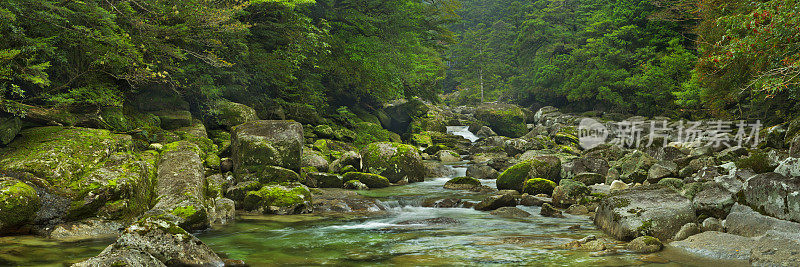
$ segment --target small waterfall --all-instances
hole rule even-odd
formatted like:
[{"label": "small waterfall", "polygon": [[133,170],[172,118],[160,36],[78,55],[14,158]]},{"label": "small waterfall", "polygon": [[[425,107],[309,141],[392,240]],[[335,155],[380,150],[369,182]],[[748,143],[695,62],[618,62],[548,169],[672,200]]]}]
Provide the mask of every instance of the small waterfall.
[{"label": "small waterfall", "polygon": [[447,130],[447,133],[450,133],[454,135],[460,136],[473,142],[477,141],[480,138],[476,136],[476,135],[469,131],[468,126],[446,126]]}]

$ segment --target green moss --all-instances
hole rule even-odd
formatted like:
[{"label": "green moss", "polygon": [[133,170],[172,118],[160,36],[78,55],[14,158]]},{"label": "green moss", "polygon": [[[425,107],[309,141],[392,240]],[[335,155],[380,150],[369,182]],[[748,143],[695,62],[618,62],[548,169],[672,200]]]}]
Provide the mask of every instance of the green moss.
[{"label": "green moss", "polygon": [[520,107],[508,105],[503,105],[501,106],[487,106],[481,107],[476,110],[475,117],[483,122],[484,122],[498,134],[504,136],[515,138],[525,135],[527,132],[527,127],[525,123],[525,114]]},{"label": "green moss", "polygon": [[411,143],[415,145],[425,147],[429,147],[433,146],[433,142],[431,137],[429,133],[427,132],[419,132],[421,133],[412,134],[411,137]]},{"label": "green moss", "polygon": [[174,208],[171,213],[179,217],[186,219],[190,218],[190,217],[195,215],[198,211],[194,206],[188,205],[190,206],[182,206]]},{"label": "green moss", "polygon": [[759,151],[757,152],[752,152],[749,156],[736,161],[736,166],[740,169],[750,169],[758,174],[770,172],[774,171],[777,166],[771,164],[771,161],[767,153],[763,151]]},{"label": "green moss", "polygon": [[401,141],[394,137],[396,134],[382,128],[380,125],[368,122],[359,122],[354,125],[355,138],[353,143],[357,147],[362,147],[368,144],[376,142],[397,142]]},{"label": "green moss", "polygon": [[306,187],[298,186],[292,188],[276,185],[267,185],[256,191],[249,192],[245,198],[245,208],[251,210],[257,209],[259,207],[277,206],[278,207],[288,207],[305,203],[311,201],[311,192]]},{"label": "green moss", "polygon": [[684,184],[683,180],[675,178],[664,178],[657,183],[660,185],[664,185],[669,187],[676,191],[679,191],[683,189],[684,185]]},{"label": "green moss", "polygon": [[647,221],[643,221],[641,226],[637,228],[637,232],[638,232],[642,235],[646,235],[650,233],[651,233],[653,225],[652,220],[645,220]]},{"label": "green moss", "polygon": [[513,190],[522,191],[523,189],[524,182],[529,179],[531,170],[533,166],[533,161],[526,161],[517,164],[511,167],[504,171],[498,176],[497,181],[497,189],[502,190]]},{"label": "green moss", "polygon": [[0,227],[18,225],[32,220],[41,205],[40,199],[33,188],[26,184],[17,180],[6,178],[0,178]]},{"label": "green moss", "polygon": [[531,195],[545,194],[552,195],[553,191],[557,185],[555,182],[545,179],[539,178],[533,178],[525,181],[524,186],[522,192],[527,193]]},{"label": "green moss", "polygon": [[369,173],[351,172],[347,172],[344,176],[343,180],[348,181],[353,180],[357,180],[366,185],[370,188],[383,188],[391,186],[391,184],[387,178],[380,175]]}]

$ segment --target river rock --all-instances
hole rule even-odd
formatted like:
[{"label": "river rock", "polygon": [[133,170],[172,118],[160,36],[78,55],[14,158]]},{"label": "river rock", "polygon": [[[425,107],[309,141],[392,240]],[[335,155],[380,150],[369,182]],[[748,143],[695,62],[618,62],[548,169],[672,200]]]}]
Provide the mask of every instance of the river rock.
[{"label": "river rock", "polygon": [[724,231],[724,228],[721,221],[718,219],[713,217],[709,217],[704,220],[701,225],[701,231],[705,232],[706,231],[716,231],[720,232]]},{"label": "river rock", "polygon": [[670,243],[669,246],[676,248],[684,252],[706,258],[721,260],[749,260],[751,251],[754,247],[752,238],[714,231],[709,231],[691,236],[684,240]]},{"label": "river rock", "polygon": [[589,213],[589,211],[587,207],[582,205],[571,205],[570,207],[565,210],[565,211],[567,214],[576,215],[585,215]]},{"label": "river rock", "polygon": [[[78,264],[76,266],[113,266],[120,261],[125,262],[132,262],[133,266],[163,266],[163,264],[184,266],[224,266],[222,259],[200,240],[182,229],[176,224],[169,221],[153,218],[146,218],[128,227],[114,243],[106,248],[100,255]],[[163,263],[159,265],[152,261],[151,257]]]},{"label": "river rock", "polygon": [[355,170],[359,171],[363,169],[362,158],[363,157],[356,152],[352,151],[346,151],[338,158],[332,162],[329,166],[329,172],[339,173],[347,166],[352,166]]},{"label": "river rock", "polygon": [[502,207],[490,212],[491,215],[493,215],[505,218],[522,218],[529,217],[531,214],[525,211],[515,207]]},{"label": "river rock", "polygon": [[474,210],[489,211],[494,210],[503,207],[513,207],[517,205],[515,197],[511,194],[500,194],[498,195],[494,195],[486,198],[482,201],[474,206]]},{"label": "river rock", "polygon": [[314,181],[315,186],[319,188],[342,188],[344,184],[341,176],[334,174],[318,172],[312,172],[307,174],[308,178]]},{"label": "river rock", "polygon": [[572,205],[576,204],[585,197],[591,194],[591,192],[588,187],[584,184],[573,180],[567,179],[562,179],[559,184],[554,190],[552,194],[553,201],[553,205],[560,208],[566,208]]},{"label": "river rock", "polygon": [[657,238],[649,236],[642,236],[635,239],[626,245],[626,249],[635,253],[646,254],[658,252],[663,249],[663,244]]},{"label": "river rock", "polygon": [[470,165],[467,169],[467,176],[476,178],[477,179],[497,179],[499,173],[493,168],[487,165],[482,165],[476,164],[474,165]]},{"label": "river rock", "polygon": [[673,240],[678,241],[683,240],[689,237],[690,236],[700,233],[701,231],[700,227],[695,223],[688,223],[684,225],[683,225],[673,239]]},{"label": "river rock", "polygon": [[754,237],[764,235],[769,231],[792,232],[800,228],[800,223],[783,220],[763,215],[755,211],[750,207],[738,204],[735,204],[724,221],[724,226],[728,233],[750,237]]},{"label": "river rock", "polygon": [[470,177],[456,177],[446,182],[443,187],[446,189],[461,190],[475,190],[480,189],[481,185],[480,181],[474,178]]},{"label": "river rock", "polygon": [[558,210],[550,204],[548,203],[544,203],[541,208],[540,213],[540,215],[547,217],[559,218],[563,218],[565,217],[560,210]]},{"label": "river rock", "polygon": [[478,137],[483,138],[495,136],[497,136],[497,135],[490,127],[486,126],[481,126],[479,130],[477,131],[475,135]]},{"label": "river rock", "polygon": [[776,173],[765,173],[756,175],[749,179],[745,184],[742,192],[745,201],[751,206],[767,215],[786,220],[800,222],[800,180],[794,178],[790,178]]},{"label": "river rock", "polygon": [[351,180],[345,182],[343,187],[346,189],[357,190],[368,190],[369,188],[367,185],[358,180]]},{"label": "river rock", "polygon": [[635,151],[626,155],[612,165],[612,168],[616,169],[620,175],[620,180],[627,183],[639,183],[643,182],[647,179],[649,170],[657,162],[654,158],[647,154],[636,149]]},{"label": "river rock", "polygon": [[475,118],[483,122],[498,134],[504,136],[515,138],[521,137],[527,133],[527,127],[525,121],[525,114],[520,107],[514,105],[494,103],[492,104],[485,104],[478,107],[475,113]]},{"label": "river rock", "polygon": [[356,192],[349,190],[328,188],[330,189],[323,189],[315,190],[313,198],[314,212],[317,213],[319,212],[324,213],[328,212],[339,213],[362,212],[379,212],[388,209],[378,201],[372,198],[365,197],[360,195]]},{"label": "river rock", "polygon": [[648,235],[665,240],[672,238],[684,224],[696,221],[695,211],[690,200],[680,195],[671,189],[661,185],[649,185],[613,192],[601,201],[594,220],[595,224],[606,233],[619,240],[630,240],[640,236]]},{"label": "river rock", "polygon": [[589,185],[602,184],[605,182],[605,176],[601,174],[597,173],[581,173],[576,175],[571,179],[582,183],[585,185]]},{"label": "river rock", "polygon": [[[426,170],[425,178],[430,178],[451,177],[455,174],[455,170],[445,165],[440,162],[432,161],[424,161],[423,164]],[[472,177],[468,174],[466,175]]]},{"label": "river rock", "polygon": [[264,214],[276,214],[280,215],[309,213],[313,211],[312,196],[308,188],[303,185],[297,184],[291,184],[289,185],[269,185],[263,186],[260,190],[248,192],[244,199],[243,204],[244,209],[250,211],[258,211]]},{"label": "river rock", "polygon": [[560,169],[561,171],[560,161],[557,157],[549,156],[539,156],[530,160],[524,161],[513,166],[501,173],[497,180],[497,188],[500,190],[513,190],[522,191],[525,181],[535,178],[541,178],[556,182],[560,180]]},{"label": "river rock", "polygon": [[678,169],[678,165],[671,161],[659,161],[652,165],[648,172],[648,176],[647,180],[651,183],[656,183],[662,179],[662,178],[673,177],[677,175]]},{"label": "river rock", "polygon": [[574,179],[574,177],[582,173],[595,173],[599,174],[603,176],[607,175],[608,171],[610,167],[608,163],[605,159],[595,158],[577,158],[570,161],[567,161],[562,164],[562,169],[561,174],[562,178],[567,179]]},{"label": "river rock", "polygon": [[423,207],[446,208],[456,208],[460,206],[464,202],[460,199],[456,198],[449,198],[441,199],[435,198],[433,199],[428,199],[424,201],[422,205]]},{"label": "river rock", "polygon": [[99,219],[88,219],[82,221],[65,223],[55,226],[49,236],[50,238],[64,242],[71,242],[91,240],[97,240],[111,238],[117,238],[125,227],[121,221],[110,221]]},{"label": "river rock", "polygon": [[536,195],[543,194],[552,195],[554,190],[557,186],[555,182],[545,179],[539,178],[530,179],[525,181],[522,192],[531,195]]},{"label": "river rock", "polygon": [[617,191],[627,189],[629,188],[629,185],[619,180],[614,180],[611,184],[609,188],[610,191]]},{"label": "river rock", "polygon": [[278,121],[262,120],[249,122],[234,127],[232,132],[231,151],[234,171],[238,174],[257,172],[264,166],[277,166],[293,170],[299,170],[304,142],[303,129],[302,124],[292,121]]},{"label": "river rock", "polygon": [[695,195],[692,201],[697,214],[702,215],[719,218],[725,218],[729,213],[731,208],[735,203],[733,196],[730,192],[720,185],[715,182],[709,182],[703,185],[703,189]]},{"label": "river rock", "polygon": [[387,178],[380,175],[368,173],[351,172],[344,174],[343,180],[346,181],[357,180],[364,184],[370,188],[383,188],[391,186],[390,182]]},{"label": "river rock", "polygon": [[0,177],[0,234],[4,234],[16,231],[16,229],[25,225],[33,221],[34,217],[41,206],[41,201],[35,190],[30,186],[18,180],[7,177]]},{"label": "river rock", "polygon": [[[420,182],[424,180],[426,170],[422,162],[418,149],[412,146],[396,143],[383,142],[379,143],[373,143],[368,145],[362,150],[364,171],[380,175],[386,177],[389,181],[393,183],[406,179],[410,182]],[[367,184],[370,188],[374,187]]]},{"label": "river rock", "polygon": [[301,157],[301,167],[312,167],[319,171],[323,172],[327,172],[330,164],[326,158],[319,152],[309,149],[304,149],[303,153]]}]

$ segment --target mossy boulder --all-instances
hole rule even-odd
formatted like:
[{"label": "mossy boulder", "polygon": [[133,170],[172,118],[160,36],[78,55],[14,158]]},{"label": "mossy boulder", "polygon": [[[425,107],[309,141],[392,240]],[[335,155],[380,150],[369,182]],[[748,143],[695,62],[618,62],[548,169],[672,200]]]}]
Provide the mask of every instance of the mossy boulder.
[{"label": "mossy boulder", "polygon": [[604,175],[596,173],[579,173],[572,178],[572,180],[574,180],[590,186],[596,184],[600,184],[604,183],[606,178]]},{"label": "mossy boulder", "polygon": [[16,228],[32,221],[36,213],[41,206],[41,202],[35,190],[30,186],[16,179],[5,177],[0,177],[0,234],[4,234],[14,230]]},{"label": "mossy boulder", "polygon": [[800,222],[800,180],[795,177],[789,177],[776,173],[764,173],[753,176],[745,182],[741,195],[744,202],[755,210],[763,214],[785,220]]},{"label": "mossy boulder", "polygon": [[149,113],[142,113],[130,108],[107,107],[100,110],[98,118],[98,123],[100,127],[115,132],[124,132],[126,133],[141,130],[160,127],[161,123],[159,117]]},{"label": "mossy boulder", "polygon": [[556,188],[557,184],[554,182],[546,179],[538,178],[533,178],[525,181],[522,193],[526,193],[532,195],[544,194],[551,195],[553,194],[553,190]]},{"label": "mossy boulder", "polygon": [[548,179],[557,183],[561,180],[561,172],[562,168],[561,161],[558,157],[554,156],[539,156],[533,157],[530,161],[532,162],[530,175],[531,177]]},{"label": "mossy boulder", "polygon": [[513,166],[507,169],[500,174],[497,179],[496,185],[498,190],[512,190],[523,191],[524,182],[528,180],[534,178],[530,176],[531,170],[533,167],[533,161],[524,161]]},{"label": "mossy boulder", "polygon": [[318,170],[324,172],[328,171],[329,165],[330,163],[326,157],[319,152],[311,149],[304,149],[303,153],[301,157],[301,167],[313,167]]},{"label": "mossy boulder", "polygon": [[294,182],[298,182],[301,180],[300,175],[296,172],[292,170],[276,166],[264,166],[262,171],[257,175],[256,180],[263,184],[279,183]]},{"label": "mossy boulder", "polygon": [[774,171],[778,166],[778,162],[771,160],[767,152],[761,151],[754,151],[748,156],[740,159],[735,162],[737,168],[742,169],[749,169],[753,171],[757,174],[766,173]]},{"label": "mossy boulder", "polygon": [[245,123],[234,127],[232,134],[231,157],[233,161],[234,172],[239,175],[256,172],[265,166],[277,166],[293,170],[299,170],[304,140],[302,127],[300,123],[289,121],[266,121],[262,120]]},{"label": "mossy boulder", "polygon": [[521,137],[527,133],[527,127],[525,121],[525,114],[520,107],[514,105],[502,104],[491,104],[478,107],[475,113],[475,117],[487,125],[499,135],[515,138]]},{"label": "mossy boulder", "polygon": [[200,157],[200,149],[194,144],[184,141],[166,145],[159,159],[156,189],[157,202],[149,214],[165,216],[184,228],[193,230],[206,228],[209,224],[208,211],[204,194],[206,182],[204,172],[203,162]]},{"label": "mossy boulder", "polygon": [[334,130],[331,126],[323,124],[324,125],[318,125],[313,128],[313,133],[317,135],[318,137],[323,138],[333,138],[334,136]]},{"label": "mossy boulder", "polygon": [[353,172],[349,172],[344,175],[343,180],[347,181],[356,180],[362,183],[370,188],[383,188],[391,186],[390,182],[387,178],[380,175],[369,173]]},{"label": "mossy boulder", "polygon": [[312,201],[312,195],[308,188],[302,185],[297,184],[293,185],[266,185],[259,190],[249,192],[245,197],[243,206],[245,210],[254,211],[259,211],[265,214],[281,214],[279,215],[309,213],[313,210]]},{"label": "mossy boulder", "polygon": [[345,182],[343,187],[346,189],[357,190],[368,190],[369,188],[368,186],[361,182],[357,180],[350,180],[346,182]]},{"label": "mossy boulder", "polygon": [[569,179],[564,179],[559,182],[559,186],[555,188],[552,194],[553,201],[553,205],[560,208],[567,208],[572,205],[577,204],[583,199],[591,194],[591,190],[584,184],[580,182]]},{"label": "mossy boulder", "polygon": [[635,150],[635,151],[626,155],[612,164],[612,168],[616,169],[620,175],[619,179],[626,183],[639,183],[643,182],[647,179],[649,170],[658,161],[651,156],[639,150]]},{"label": "mossy boulder", "polygon": [[[387,178],[390,182],[395,183],[406,178],[410,182],[419,182],[423,181],[426,173],[419,151],[416,147],[398,143],[382,142],[380,143],[374,143],[370,144],[363,149],[361,153],[363,160],[363,168],[365,172],[378,174]],[[371,188],[375,187],[367,184]]]},{"label": "mossy boulder", "polygon": [[254,109],[246,105],[224,100],[218,100],[211,105],[206,113],[206,123],[216,128],[217,127],[230,130],[232,127],[249,122],[258,120],[258,117]]},{"label": "mossy boulder", "polygon": [[362,147],[375,142],[400,142],[402,141],[399,135],[384,129],[378,124],[373,123],[369,122],[359,122],[354,125],[353,128],[355,135],[353,143],[358,147]]},{"label": "mossy boulder", "polygon": [[341,176],[334,174],[318,172],[311,172],[306,174],[308,180],[312,181],[315,187],[322,188],[342,188],[344,183],[343,184],[343,179]]},{"label": "mossy boulder", "polygon": [[160,123],[160,127],[166,130],[172,130],[184,127],[190,126],[194,120],[190,111],[186,110],[162,110],[160,111],[155,111],[152,113],[159,118]]},{"label": "mossy boulder", "polygon": [[15,116],[10,117],[0,117],[0,147],[8,144],[14,139],[21,129],[22,125],[21,120]]},{"label": "mossy boulder", "polygon": [[642,236],[635,239],[626,245],[626,249],[630,251],[635,253],[646,254],[659,252],[663,249],[663,245],[658,238],[653,237],[649,236]]},{"label": "mossy boulder", "polygon": [[456,177],[446,182],[443,187],[447,189],[460,190],[472,190],[477,189],[481,187],[480,181],[474,178],[470,177]]}]

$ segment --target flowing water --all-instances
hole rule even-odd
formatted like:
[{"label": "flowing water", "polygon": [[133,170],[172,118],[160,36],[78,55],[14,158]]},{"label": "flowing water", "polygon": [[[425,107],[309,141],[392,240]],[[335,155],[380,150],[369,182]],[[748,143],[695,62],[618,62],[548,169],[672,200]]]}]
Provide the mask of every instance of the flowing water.
[{"label": "flowing water", "polygon": [[[453,176],[428,180],[424,182],[373,190],[359,191],[361,195],[377,199],[388,209],[384,212],[367,214],[319,214],[284,216],[242,216],[233,224],[219,229],[196,233],[198,237],[226,258],[241,259],[253,266],[289,265],[317,265],[326,264],[350,266],[375,265],[502,265],[569,266],[618,266],[641,265],[676,266],[719,264],[719,262],[703,262],[667,251],[654,256],[643,256],[627,253],[604,257],[592,257],[589,252],[556,249],[552,247],[591,235],[606,238],[586,216],[571,216],[559,219],[540,216],[538,207],[518,207],[532,214],[529,218],[504,218],[467,208],[422,208],[422,203],[429,199],[455,198],[470,201],[480,201],[486,194],[443,189],[444,183],[452,177],[465,176],[466,162],[450,165],[456,171]],[[96,255],[113,240],[70,243],[62,243],[34,237],[0,237],[0,265],[40,265],[59,266]],[[464,127],[447,127],[451,132],[471,140],[476,137]],[[494,181],[482,180],[483,185],[495,187]]]}]

